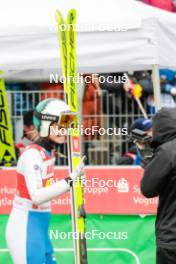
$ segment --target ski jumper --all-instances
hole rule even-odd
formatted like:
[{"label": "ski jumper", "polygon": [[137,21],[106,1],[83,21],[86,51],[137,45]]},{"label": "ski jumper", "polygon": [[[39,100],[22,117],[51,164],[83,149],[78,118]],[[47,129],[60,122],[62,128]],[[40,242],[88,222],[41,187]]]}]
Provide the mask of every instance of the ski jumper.
[{"label": "ski jumper", "polygon": [[33,144],[27,147],[20,157],[17,166],[17,191],[14,199],[13,206],[8,222],[6,230],[6,238],[8,247],[14,264],[57,264],[53,254],[53,249],[48,235],[48,231],[50,219],[51,204],[50,200],[53,198],[69,189],[67,182],[64,180],[55,183],[54,174],[54,168],[55,158],[53,153],[46,151],[43,147]]}]

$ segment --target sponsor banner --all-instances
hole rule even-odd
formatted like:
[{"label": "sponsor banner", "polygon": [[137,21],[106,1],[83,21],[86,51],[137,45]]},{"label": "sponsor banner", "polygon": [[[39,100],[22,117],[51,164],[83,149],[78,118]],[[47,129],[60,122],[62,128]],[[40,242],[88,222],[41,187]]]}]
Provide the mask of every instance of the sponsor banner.
[{"label": "sponsor banner", "polygon": [[[85,194],[85,202],[86,212],[90,214],[155,214],[158,201],[158,198],[152,198],[148,199],[143,196],[140,191],[140,181],[144,171],[138,167],[125,167],[107,166],[105,167],[86,167],[85,171],[86,175],[86,182],[84,190]],[[10,211],[15,190],[16,182],[16,173],[15,169],[0,169],[0,214],[8,214]],[[55,214],[66,214],[70,213],[70,197],[69,192],[52,200],[52,212]],[[57,180],[62,179],[68,175],[68,170],[64,167],[56,167],[55,172]]]},{"label": "sponsor banner", "polygon": [[[147,216],[143,217],[131,215],[99,215],[87,215],[86,222],[86,233],[88,253],[88,263],[98,263],[106,264],[104,263],[119,264],[156,264],[155,251],[156,251],[155,244],[155,234],[154,232],[155,216]],[[57,261],[63,264],[74,263],[73,238],[75,235],[72,231],[70,215],[52,215],[49,233],[50,238],[53,245]],[[6,243],[5,238],[5,232],[8,216],[4,215],[0,215],[0,263],[11,264],[12,263]]]}]

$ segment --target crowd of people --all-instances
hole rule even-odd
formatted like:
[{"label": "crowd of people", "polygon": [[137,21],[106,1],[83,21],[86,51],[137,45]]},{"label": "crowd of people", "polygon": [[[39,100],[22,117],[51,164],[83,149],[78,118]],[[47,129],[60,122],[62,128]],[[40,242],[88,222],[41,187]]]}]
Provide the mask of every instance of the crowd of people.
[{"label": "crowd of people", "polygon": [[[92,128],[93,126],[102,127],[104,124],[104,117],[106,120],[106,124],[110,127],[127,127],[130,132],[130,128],[137,118],[143,117],[135,98],[136,94],[140,99],[148,116],[149,120],[155,112],[153,91],[152,76],[151,71],[137,71],[139,72],[103,73],[97,76],[104,76],[104,81],[100,83],[98,77],[94,78],[94,74],[89,74],[89,82],[84,84],[82,93],[79,104],[82,105],[80,114],[81,118],[81,122],[84,128]],[[55,97],[53,98],[63,99],[63,86],[61,83],[57,84],[41,83],[23,83],[19,84],[15,83],[11,83],[6,86],[8,91],[19,91],[13,98],[11,109],[11,115],[19,116],[19,117],[23,116],[23,131],[22,140],[16,142],[17,153],[19,153],[23,147],[36,139],[37,135],[32,122],[32,112],[35,106],[33,100],[34,96],[36,104],[43,99]],[[168,69],[164,69],[160,71],[161,99],[161,103],[162,107],[175,107],[176,83],[176,72]],[[129,154],[121,159],[121,155],[128,153],[133,157],[135,153],[131,144],[126,137],[116,138],[121,141],[122,146],[121,151],[118,150],[118,146],[114,146],[114,142],[109,144],[108,147],[111,151],[112,159],[109,164],[122,164],[125,159],[128,165],[136,162],[130,162]],[[84,151],[88,157],[89,149],[94,144],[92,143],[102,140],[102,136],[98,132],[87,136],[86,132],[83,136]],[[28,98],[24,96],[23,91],[27,90],[30,91]],[[108,76],[112,76],[114,81],[108,82]],[[61,152],[66,152],[66,147],[62,147]],[[60,163],[64,165],[64,155]],[[114,154],[119,151],[118,155]],[[143,119],[138,119],[142,122]],[[91,160],[86,161],[91,163]]]}]

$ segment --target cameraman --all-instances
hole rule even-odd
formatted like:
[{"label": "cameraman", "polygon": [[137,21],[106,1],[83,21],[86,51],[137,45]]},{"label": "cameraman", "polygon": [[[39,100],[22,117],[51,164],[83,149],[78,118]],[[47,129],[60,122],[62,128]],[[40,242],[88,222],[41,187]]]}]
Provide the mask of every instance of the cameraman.
[{"label": "cameraman", "polygon": [[156,264],[176,264],[176,108],[163,108],[158,112],[157,112],[153,118],[153,140],[151,144],[154,151],[153,157],[149,160],[144,169],[144,175],[141,182],[141,190],[144,196],[148,198],[159,196],[159,203],[157,212],[156,225],[156,231],[157,257]]},{"label": "cameraman", "polygon": [[[126,153],[120,158],[116,161],[116,165],[141,165],[141,161],[142,161],[141,155],[138,149],[140,149],[144,147],[145,146],[141,143],[135,143],[135,144],[130,150],[130,151]],[[135,120],[130,129],[130,133],[136,129],[137,129],[144,132],[149,136],[152,136],[152,122],[150,119],[138,118],[139,119]]]}]

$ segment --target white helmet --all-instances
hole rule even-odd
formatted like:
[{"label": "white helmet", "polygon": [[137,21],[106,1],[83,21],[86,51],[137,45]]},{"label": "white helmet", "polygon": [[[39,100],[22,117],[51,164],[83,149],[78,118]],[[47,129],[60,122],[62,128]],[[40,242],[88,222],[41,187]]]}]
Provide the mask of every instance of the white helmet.
[{"label": "white helmet", "polygon": [[71,112],[70,108],[64,101],[57,99],[53,98],[49,98],[42,101],[37,105],[34,114],[33,120],[35,128],[37,129],[41,137],[47,137],[49,134],[50,129],[50,125],[53,123],[57,123],[61,126],[63,126],[62,122],[65,122],[65,125],[69,126],[69,124],[73,121],[75,117],[75,113]]}]

